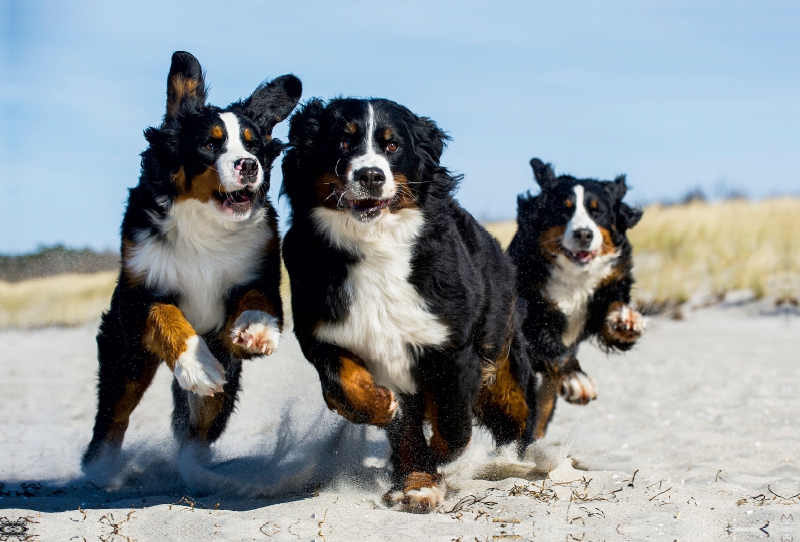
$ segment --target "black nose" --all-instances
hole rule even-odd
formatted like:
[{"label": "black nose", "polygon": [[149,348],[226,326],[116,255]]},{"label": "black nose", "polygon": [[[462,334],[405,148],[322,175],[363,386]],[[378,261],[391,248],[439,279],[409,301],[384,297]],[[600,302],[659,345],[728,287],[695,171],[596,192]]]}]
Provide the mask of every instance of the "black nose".
[{"label": "black nose", "polygon": [[593,238],[593,233],[590,229],[586,228],[581,228],[573,231],[573,237],[580,245],[585,246],[590,244]]},{"label": "black nose", "polygon": [[378,189],[382,187],[386,180],[386,176],[380,168],[374,167],[366,167],[368,168],[363,168],[356,171],[354,176],[363,187],[367,189]]},{"label": "black nose", "polygon": [[247,178],[251,178],[256,176],[258,172],[258,164],[256,160],[248,158],[240,159],[235,165],[238,169],[240,166],[240,169],[242,176]]}]

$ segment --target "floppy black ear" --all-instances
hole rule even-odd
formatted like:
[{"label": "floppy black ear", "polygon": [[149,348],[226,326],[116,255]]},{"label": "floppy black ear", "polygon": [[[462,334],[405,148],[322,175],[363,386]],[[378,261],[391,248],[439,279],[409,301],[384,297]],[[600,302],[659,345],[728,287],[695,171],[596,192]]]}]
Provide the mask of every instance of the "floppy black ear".
[{"label": "floppy black ear", "polygon": [[167,92],[167,108],[166,113],[167,117],[176,117],[183,109],[199,109],[205,105],[206,91],[203,72],[200,64],[194,56],[187,52],[178,51],[173,53],[168,77]]},{"label": "floppy black ear", "polygon": [[558,182],[550,163],[546,164],[537,158],[531,158],[530,164],[534,172],[535,179],[544,192],[557,184]]},{"label": "floppy black ear", "polygon": [[[282,162],[283,179],[280,191],[280,195],[288,195],[291,201],[299,201],[303,197],[303,184],[302,179],[312,170],[320,166],[318,162],[307,156],[313,145],[325,118],[327,107],[326,103],[318,98],[312,98],[300,107],[289,120],[288,146]],[[305,174],[300,170],[305,168]],[[310,197],[307,193],[305,197]]]},{"label": "floppy black ear", "polygon": [[289,120],[289,145],[295,148],[303,148],[311,146],[316,135],[319,131],[326,113],[327,106],[325,102],[318,98],[312,98],[300,107]]},{"label": "floppy black ear", "polygon": [[232,105],[240,107],[244,113],[263,129],[269,135],[276,124],[286,119],[296,106],[302,93],[302,82],[292,74],[288,74],[279,77],[270,82],[259,85],[252,95],[243,102]]},{"label": "floppy black ear", "polygon": [[440,160],[447,142],[451,139],[438,127],[435,122],[426,117],[417,117],[417,124],[414,131],[417,141],[417,148],[426,152],[437,165]]},{"label": "floppy black ear", "polygon": [[626,177],[624,174],[618,176],[612,181],[605,184],[605,188],[611,197],[616,201],[621,201],[627,192]]},{"label": "floppy black ear", "polygon": [[644,211],[639,208],[632,207],[622,202],[619,209],[618,229],[624,231],[635,226],[639,222],[643,215]]}]

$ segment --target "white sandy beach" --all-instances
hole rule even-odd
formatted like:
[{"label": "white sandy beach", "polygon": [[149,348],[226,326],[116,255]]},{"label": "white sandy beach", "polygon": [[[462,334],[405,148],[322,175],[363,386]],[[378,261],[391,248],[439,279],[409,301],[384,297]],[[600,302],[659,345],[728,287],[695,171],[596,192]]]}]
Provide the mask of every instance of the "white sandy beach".
[{"label": "white sandy beach", "polygon": [[[682,322],[651,317],[648,332],[630,354],[607,356],[589,344],[581,347],[581,365],[599,383],[599,400],[581,408],[560,401],[547,438],[535,445],[524,462],[516,462],[509,452],[494,452],[485,433],[477,432],[466,455],[447,469],[447,504],[432,515],[414,515],[387,509],[379,499],[387,487],[386,462],[389,447],[380,431],[351,426],[324,408],[315,371],[303,358],[291,333],[275,356],[246,363],[239,409],[209,458],[178,457],[170,431],[170,374],[165,366],[133,415],[120,461],[89,481],[81,471],[78,460],[89,439],[95,411],[95,326],[0,331],[0,369],[3,399],[0,403],[0,517],[0,539],[53,541],[338,540],[701,540],[800,539],[800,316],[774,313],[765,303],[687,311]],[[9,532],[28,529],[15,538]]]}]

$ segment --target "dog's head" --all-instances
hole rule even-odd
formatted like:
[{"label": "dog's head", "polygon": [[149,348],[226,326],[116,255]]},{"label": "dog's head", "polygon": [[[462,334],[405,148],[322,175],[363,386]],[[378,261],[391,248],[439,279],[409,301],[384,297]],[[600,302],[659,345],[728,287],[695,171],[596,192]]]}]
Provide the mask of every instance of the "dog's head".
[{"label": "dog's head", "polygon": [[284,183],[282,190],[289,198],[294,213],[321,207],[339,212],[361,223],[373,223],[388,215],[410,208],[421,208],[433,197],[451,194],[458,180],[438,164],[448,138],[430,119],[417,116],[403,106],[389,100],[340,98],[327,102],[317,99],[310,100],[290,118],[289,147],[283,162]]},{"label": "dog's head", "polygon": [[521,197],[519,201],[519,217],[521,222],[535,224],[536,231],[540,232],[540,244],[544,254],[554,258],[562,255],[575,265],[584,266],[591,264],[598,256],[617,252],[619,245],[624,242],[626,230],[636,224],[642,216],[642,210],[630,207],[622,201],[627,191],[625,175],[619,176],[612,181],[601,181],[590,179],[577,179],[568,175],[556,176],[551,166],[534,157],[530,162],[537,182],[541,188],[541,193],[534,198]]},{"label": "dog's head", "polygon": [[196,58],[187,52],[177,52],[173,54],[167,84],[167,106],[162,126],[144,131],[150,146],[143,154],[143,167],[157,202],[166,208],[177,201],[192,199],[199,201],[224,220],[237,221],[245,220],[263,204],[268,189],[272,162],[281,152],[283,145],[271,136],[273,127],[288,116],[296,105],[301,93],[301,82],[294,75],[285,75],[270,82],[261,84],[249,98],[232,104],[224,109],[206,104],[206,88],[202,69]]}]

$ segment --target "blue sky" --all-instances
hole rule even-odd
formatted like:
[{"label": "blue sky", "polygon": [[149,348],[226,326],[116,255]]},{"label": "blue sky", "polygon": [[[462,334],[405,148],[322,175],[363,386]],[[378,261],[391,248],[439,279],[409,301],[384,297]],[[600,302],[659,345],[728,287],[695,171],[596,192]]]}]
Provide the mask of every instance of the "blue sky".
[{"label": "blue sky", "polygon": [[[478,2],[204,2],[0,0],[0,253],[19,253],[59,241],[75,247],[116,248],[127,188],[137,183],[144,128],[159,123],[165,107],[166,75],[173,50],[189,50],[206,68],[211,104],[224,105],[249,94],[262,80],[292,71],[304,81],[304,97],[345,95],[386,97],[434,120],[453,137],[442,163],[466,176],[457,198],[480,219],[513,218],[517,194],[534,187],[528,161],[533,155],[554,163],[558,172],[601,178],[627,173],[634,203],[676,198],[697,185],[712,193],[722,185],[756,196],[800,192],[800,4],[795,1],[540,2],[536,1]],[[281,170],[275,165],[272,192],[276,199]],[[285,122],[275,130],[279,138],[286,134]],[[287,215],[284,200],[278,212]]]}]

